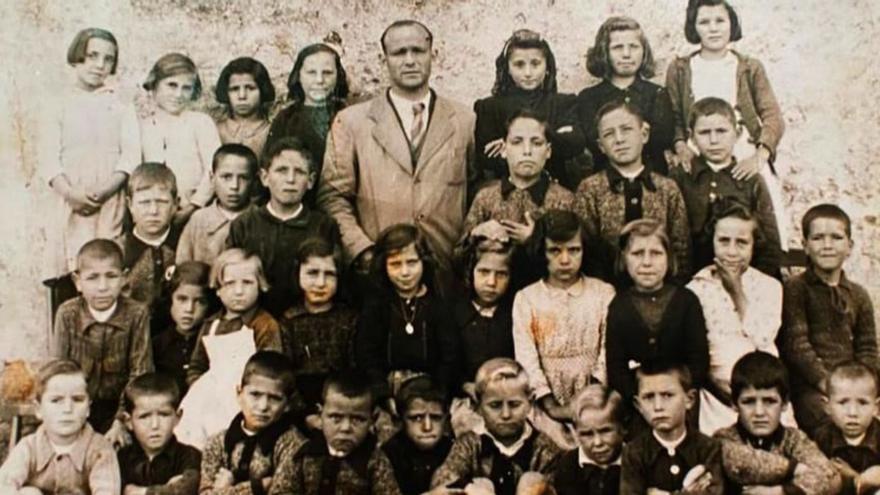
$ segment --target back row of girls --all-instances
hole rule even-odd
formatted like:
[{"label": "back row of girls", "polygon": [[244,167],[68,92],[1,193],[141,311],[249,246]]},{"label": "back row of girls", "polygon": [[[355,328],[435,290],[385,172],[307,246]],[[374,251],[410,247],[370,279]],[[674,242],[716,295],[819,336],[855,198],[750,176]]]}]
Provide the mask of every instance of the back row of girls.
[{"label": "back row of girls", "polygon": [[[265,66],[250,57],[237,58],[222,69],[214,93],[226,111],[216,124],[206,115],[189,107],[202,93],[203,84],[193,61],[177,52],[159,58],[142,85],[149,92],[148,104],[136,110],[121,101],[106,79],[118,68],[118,46],[113,34],[98,28],[79,32],[66,56],[76,75],[75,84],[68,89],[44,134],[43,165],[52,188],[65,200],[64,252],[68,271],[79,245],[94,237],[112,238],[121,233],[124,209],[120,192],[127,173],[144,160],[165,163],[177,176],[181,206],[175,221],[183,225],[195,209],[209,205],[213,194],[210,186],[211,158],[220,143],[243,143],[259,156],[267,144],[291,135],[304,141],[315,156],[319,178],[328,129],[335,113],[345,106],[348,90],[347,77],[337,50],[326,44],[310,45],[299,52],[288,80],[288,106],[268,121],[277,95]],[[669,164],[688,170],[695,150],[687,130],[687,118],[694,101],[713,95],[730,102],[746,132],[742,132],[733,174],[738,180],[760,173],[769,186],[784,250],[787,223],[772,165],[784,126],[781,113],[761,63],[729,48],[742,36],[738,15],[725,0],[690,1],[685,27],[686,38],[700,49],[669,64],[666,89],[647,80],[654,75],[654,59],[648,39],[635,19],[611,17],[600,28],[587,55],[587,70],[602,81],[575,96],[558,93],[556,61],[548,42],[537,33],[521,29],[508,39],[496,61],[496,77],[491,96],[475,102],[478,181],[507,176],[506,166],[500,156],[506,121],[523,107],[541,113],[550,124],[553,153],[546,171],[572,192],[587,173],[607,168],[607,160],[598,147],[595,119],[598,109],[610,101],[626,101],[640,108],[650,128],[650,138],[643,152],[645,164],[665,175]],[[305,201],[313,205],[315,185]]]}]

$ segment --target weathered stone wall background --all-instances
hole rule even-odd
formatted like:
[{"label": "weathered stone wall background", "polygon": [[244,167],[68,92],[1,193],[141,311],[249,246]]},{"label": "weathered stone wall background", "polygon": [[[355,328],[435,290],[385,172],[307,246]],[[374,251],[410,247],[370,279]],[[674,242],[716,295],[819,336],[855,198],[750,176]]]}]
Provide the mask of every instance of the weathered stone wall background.
[{"label": "weathered stone wall background", "polygon": [[[298,49],[328,36],[339,36],[353,91],[369,95],[386,84],[377,39],[386,25],[397,18],[418,18],[434,29],[436,53],[433,84],[438,91],[469,103],[489,93],[494,77],[494,59],[512,30],[526,26],[544,33],[557,55],[561,90],[574,93],[592,82],[584,69],[583,58],[601,22],[612,13],[634,16],[643,24],[657,57],[660,82],[671,57],[691,51],[682,34],[686,0],[294,0],[15,0],[0,3],[0,61],[0,116],[0,212],[0,358],[37,357],[46,353],[47,320],[45,292],[39,281],[46,276],[50,192],[36,172],[35,151],[39,102],[70,79],[64,53],[77,30],[93,25],[111,29],[121,44],[119,68],[115,82],[124,94],[134,97],[153,62],[167,51],[183,51],[197,62],[206,90],[201,106],[210,107],[211,90],[222,66],[236,56],[251,55],[266,63],[283,98],[286,79]],[[880,300],[880,231],[877,196],[880,191],[880,101],[880,66],[877,62],[880,4],[875,0],[736,0],[746,34],[737,48],[764,61],[788,125],[779,156],[792,218],[797,221],[809,205],[821,200],[839,202],[853,217],[856,248],[847,268],[852,278],[868,286],[876,302]]]}]

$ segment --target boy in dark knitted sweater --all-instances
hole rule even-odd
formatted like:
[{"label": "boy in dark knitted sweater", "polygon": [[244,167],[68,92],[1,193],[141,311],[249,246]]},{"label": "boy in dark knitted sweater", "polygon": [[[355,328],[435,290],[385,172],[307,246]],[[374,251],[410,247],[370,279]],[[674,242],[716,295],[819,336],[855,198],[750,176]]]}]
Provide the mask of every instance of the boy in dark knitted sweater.
[{"label": "boy in dark knitted sweater", "polygon": [[478,483],[481,478],[490,481],[497,495],[514,495],[523,473],[532,471],[550,476],[560,455],[560,450],[552,440],[532,427],[527,418],[531,410],[532,395],[527,374],[519,363],[509,358],[493,358],[482,365],[476,375],[475,393],[478,400],[478,411],[483,419],[484,427],[480,433],[473,431],[462,434],[456,439],[448,456],[432,478],[432,487],[463,488],[472,483]]},{"label": "boy in dark knitted sweater", "polygon": [[270,194],[270,200],[265,206],[250,209],[238,216],[230,225],[227,247],[242,248],[257,255],[262,261],[270,288],[261,305],[276,317],[289,308],[290,301],[298,298],[300,291],[295,275],[295,253],[306,238],[314,236],[322,237],[332,242],[339,242],[339,230],[334,220],[321,211],[311,209],[302,202],[305,193],[313,187],[316,179],[313,155],[298,138],[283,138],[273,143],[267,150],[261,162],[260,179]]},{"label": "boy in dark knitted sweater", "polygon": [[844,494],[875,493],[880,487],[880,422],[876,418],[878,411],[878,391],[877,374],[866,365],[852,360],[840,364],[833,368],[828,378],[826,411],[831,419],[817,428],[814,438],[819,447],[832,461],[842,477]]},{"label": "boy in dark knitted sweater", "polygon": [[554,485],[557,495],[616,495],[620,490],[621,456],[624,436],[625,410],[620,394],[599,384],[593,384],[582,389],[573,402],[573,412],[572,417],[575,427],[576,437],[579,447],[564,454],[559,461],[553,476]]},{"label": "boy in dark knitted sweater", "polygon": [[179,387],[172,376],[159,373],[147,373],[135,378],[126,388],[124,400],[125,406],[125,423],[135,438],[136,442],[121,449],[118,453],[124,495],[196,495],[199,486],[201,454],[195,447],[178,442],[173,433],[180,417],[179,407],[181,396]]},{"label": "boy in dark knitted sweater", "polygon": [[134,226],[131,232],[124,233],[116,239],[123,252],[123,267],[127,272],[126,294],[135,300],[146,304],[151,310],[151,330],[154,335],[172,323],[170,317],[161,307],[164,298],[163,283],[166,271],[174,265],[176,247],[181,229],[171,224],[177,208],[177,183],[173,172],[163,164],[148,162],[138,166],[129,177],[127,188],[127,202]]},{"label": "boy in dark knitted sweater", "polygon": [[228,429],[210,437],[204,451],[201,468],[200,495],[264,495],[268,493],[280,493],[275,491],[283,473],[280,466],[303,446],[305,439],[299,431],[291,425],[289,417],[285,414],[288,407],[288,398],[293,392],[294,381],[289,360],[283,355],[274,351],[259,351],[248,360],[238,390],[238,400],[242,411],[232,421]]},{"label": "boy in dark knitted sweater", "polygon": [[625,446],[622,460],[620,493],[626,495],[686,493],[723,494],[723,475],[720,446],[718,442],[687,426],[686,419],[687,411],[695,405],[695,394],[689,369],[683,364],[672,364],[661,362],[642,363],[637,373],[639,407],[652,429],[640,435]]},{"label": "boy in dark knitted sweater", "polygon": [[808,267],[805,273],[790,278],[784,285],[783,312],[783,324],[779,337],[781,357],[792,371],[792,401],[796,418],[800,428],[812,435],[816,428],[827,420],[823,399],[827,394],[826,385],[829,372],[836,365],[845,361],[857,360],[877,371],[880,366],[873,307],[868,292],[861,286],[849,280],[844,274],[843,265],[852,251],[851,224],[848,215],[836,205],[820,204],[809,209],[802,219],[805,251],[808,257]]},{"label": "boy in dark knitted sweater", "polygon": [[279,468],[280,478],[272,487],[269,495],[401,495],[390,461],[378,445],[375,437],[370,433],[376,408],[370,381],[361,373],[347,369],[328,377],[324,385],[321,413],[321,432],[315,435],[294,455],[287,457]]},{"label": "boy in dark knitted sweater", "polygon": [[690,130],[700,154],[693,159],[688,171],[681,167],[673,167],[670,174],[682,192],[687,209],[693,243],[693,267],[695,272],[713,263],[713,229],[719,212],[732,202],[740,204],[754,212],[758,220],[760,234],[751,265],[769,275],[778,278],[782,254],[778,227],[769,190],[761,175],[743,176],[737,169],[734,148],[741,133],[734,108],[727,101],[717,98],[705,98],[693,104],[689,124]]},{"label": "boy in dark knitted sweater", "polygon": [[403,429],[396,434],[382,447],[392,464],[401,492],[405,495],[421,495],[429,490],[433,474],[446,458],[452,446],[452,440],[446,431],[448,401],[444,392],[437,387],[429,376],[417,376],[404,382],[396,398],[396,408],[403,420]]},{"label": "boy in dark knitted sweater", "polygon": [[739,417],[736,424],[716,431],[715,438],[721,441],[723,464],[727,480],[726,493],[736,494],[760,489],[785,493],[826,494],[839,493],[840,479],[831,463],[811,440],[799,429],[781,426],[781,415],[788,402],[788,373],[781,361],[770,353],[755,351],[743,356],[733,367],[731,381],[732,400]]}]

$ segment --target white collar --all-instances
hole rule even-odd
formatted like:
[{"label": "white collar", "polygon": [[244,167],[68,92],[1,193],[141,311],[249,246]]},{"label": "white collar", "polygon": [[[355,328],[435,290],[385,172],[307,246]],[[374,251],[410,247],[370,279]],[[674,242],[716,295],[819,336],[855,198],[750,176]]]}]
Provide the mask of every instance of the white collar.
[{"label": "white collar", "polygon": [[585,453],[581,447],[578,447],[578,460],[579,466],[583,467],[589,465],[594,465],[602,468],[606,468],[609,466],[621,466],[621,457],[620,453],[613,462],[604,465],[596,462],[592,459]]},{"label": "white collar", "polygon": [[100,311],[92,308],[92,307],[87,305],[89,312],[95,320],[101,323],[107,322],[112,316],[116,310],[118,305],[118,300],[113,302],[113,304],[109,309]]},{"label": "white collar", "polygon": [[399,95],[392,89],[389,90],[389,96],[392,103],[400,115],[402,109],[406,109],[411,112],[412,106],[417,103],[421,103],[425,105],[425,111],[427,111],[430,107],[432,92],[431,94],[430,88],[420,100],[411,100]]},{"label": "white collar", "polygon": [[513,457],[524,445],[526,441],[530,438],[533,433],[533,428],[527,420],[524,424],[523,432],[518,440],[509,446],[507,446],[500,442],[486,429],[484,423],[475,428],[475,433],[487,435],[494,444],[500,453],[508,457]]},{"label": "white collar", "polygon": [[622,176],[627,179],[631,181],[638,177],[645,169],[644,164],[640,168],[635,171],[624,171],[617,167],[615,167],[616,171]]},{"label": "white collar", "polygon": [[342,458],[346,457],[346,454],[341,451],[335,449],[328,443],[327,442],[327,447],[329,454],[333,457],[338,458]]},{"label": "white collar", "polygon": [[652,434],[661,446],[665,448],[670,456],[674,455],[677,448],[685,439],[687,435],[687,429],[685,429],[681,436],[677,439],[672,441],[667,441],[663,439],[657,434],[655,430],[652,430]]},{"label": "white collar", "polygon": [[708,160],[705,160],[705,162],[710,169],[714,172],[718,172],[727,168],[733,163],[729,162],[725,164],[719,164],[712,162]]},{"label": "white collar", "polygon": [[258,432],[257,431],[253,431],[245,427],[244,419],[241,422],[241,428],[243,433],[249,437],[257,436]]},{"label": "white collar", "polygon": [[297,217],[303,210],[304,206],[302,201],[294,213],[287,215],[282,215],[275,211],[272,206],[271,202],[266,205],[269,213],[274,217],[282,221],[287,221]]},{"label": "white collar", "polygon": [[132,232],[135,237],[142,242],[153,247],[160,247],[167,239],[170,233],[171,229],[170,227],[166,229],[165,233],[161,235],[158,239],[152,240],[145,239],[145,238],[138,234],[137,230],[133,228]]},{"label": "white collar", "polygon": [[847,444],[851,446],[860,446],[866,436],[867,432],[866,430],[866,432],[854,439],[851,439],[844,436],[844,439]]},{"label": "white collar", "polygon": [[486,318],[491,318],[493,317],[498,306],[497,304],[488,307],[482,306],[475,301],[472,301],[472,305],[476,310],[479,315]]}]

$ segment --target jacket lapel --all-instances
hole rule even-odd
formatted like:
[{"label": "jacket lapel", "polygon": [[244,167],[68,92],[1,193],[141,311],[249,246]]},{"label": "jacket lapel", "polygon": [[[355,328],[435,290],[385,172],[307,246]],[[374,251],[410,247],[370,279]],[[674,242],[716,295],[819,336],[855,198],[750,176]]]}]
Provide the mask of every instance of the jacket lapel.
[{"label": "jacket lapel", "polygon": [[416,169],[416,175],[418,176],[434,154],[441,150],[443,146],[448,142],[453,135],[455,130],[453,126],[455,111],[448,101],[436,95],[434,94],[435,102],[430,117],[428,128],[424,140]]},{"label": "jacket lapel", "polygon": [[395,112],[388,98],[386,92],[382,95],[373,99],[368,116],[375,122],[372,133],[374,139],[398,164],[406,172],[412,175],[412,159],[408,143]]}]

